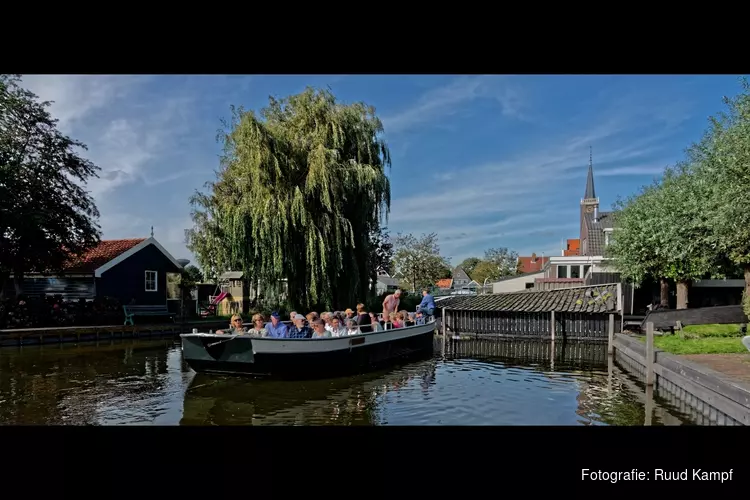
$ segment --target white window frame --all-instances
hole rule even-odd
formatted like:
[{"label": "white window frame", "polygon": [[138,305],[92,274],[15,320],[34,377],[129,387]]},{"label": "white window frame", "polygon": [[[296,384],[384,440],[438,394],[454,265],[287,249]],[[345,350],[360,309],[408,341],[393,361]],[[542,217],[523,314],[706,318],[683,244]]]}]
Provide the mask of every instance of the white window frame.
[{"label": "white window frame", "polygon": [[[144,287],[146,292],[158,292],[158,272],[151,270],[146,270],[144,277]],[[149,273],[153,273],[153,278],[154,288],[150,290],[148,286],[149,280]]]}]

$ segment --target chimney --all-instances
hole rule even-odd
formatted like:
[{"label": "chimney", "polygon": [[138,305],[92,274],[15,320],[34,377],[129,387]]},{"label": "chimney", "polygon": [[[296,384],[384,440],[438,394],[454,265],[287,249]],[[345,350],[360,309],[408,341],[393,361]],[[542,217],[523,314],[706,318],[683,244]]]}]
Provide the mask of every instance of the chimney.
[{"label": "chimney", "polygon": [[595,223],[598,222],[598,206],[594,206],[594,221]]},{"label": "chimney", "polygon": [[537,259],[537,257],[535,253],[532,253],[531,257],[531,261],[532,263],[536,263]]}]

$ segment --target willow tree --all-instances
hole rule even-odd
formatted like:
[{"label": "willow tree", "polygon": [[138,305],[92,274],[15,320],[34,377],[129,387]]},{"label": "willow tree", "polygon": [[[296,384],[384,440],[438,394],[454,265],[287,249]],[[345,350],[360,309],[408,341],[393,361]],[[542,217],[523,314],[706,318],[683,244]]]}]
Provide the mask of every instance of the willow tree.
[{"label": "willow tree", "polygon": [[390,205],[390,185],[384,169],[390,165],[390,153],[382,137],[383,127],[373,108],[363,103],[343,104],[329,91],[309,88],[303,92],[280,100],[269,98],[269,104],[258,113],[235,107],[219,137],[224,147],[219,175],[210,195],[216,207],[217,226],[221,233],[229,262],[237,263],[244,272],[269,287],[287,279],[290,299],[296,309],[351,306],[357,301],[364,301],[370,292],[370,282],[375,279],[375,270],[371,268],[371,234],[379,229],[381,220],[387,217]]}]

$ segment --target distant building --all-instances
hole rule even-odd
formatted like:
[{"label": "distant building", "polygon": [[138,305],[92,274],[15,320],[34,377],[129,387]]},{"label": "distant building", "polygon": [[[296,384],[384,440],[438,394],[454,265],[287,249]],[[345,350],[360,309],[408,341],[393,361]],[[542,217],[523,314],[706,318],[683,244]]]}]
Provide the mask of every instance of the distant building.
[{"label": "distant building", "polygon": [[[134,300],[136,304],[147,305],[167,305],[167,274],[181,272],[183,268],[177,260],[160,244],[153,237],[147,238],[103,240],[94,248],[80,257],[71,260],[60,274],[55,275],[31,274],[25,275],[22,286],[23,294],[28,296],[51,295],[61,295],[65,300],[92,299],[98,297],[109,297],[117,299],[123,304],[127,304]],[[15,292],[12,278],[6,282],[4,291],[6,296],[12,296]]]},{"label": "distant building", "polygon": [[549,257],[538,257],[535,252],[530,256],[518,256],[518,270],[519,274],[535,273],[541,271],[549,260]]}]

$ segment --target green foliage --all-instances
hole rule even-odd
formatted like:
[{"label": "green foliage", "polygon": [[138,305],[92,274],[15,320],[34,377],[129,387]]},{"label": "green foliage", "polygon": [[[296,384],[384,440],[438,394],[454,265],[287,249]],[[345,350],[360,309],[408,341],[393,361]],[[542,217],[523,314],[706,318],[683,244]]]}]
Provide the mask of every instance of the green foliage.
[{"label": "green foliage", "polygon": [[725,99],[728,110],[711,119],[711,125],[701,140],[688,149],[686,161],[666,170],[664,176],[658,181],[627,201],[618,203],[615,216],[616,238],[607,250],[607,255],[615,260],[616,267],[629,279],[640,281],[649,276],[655,279],[667,278],[680,282],[687,282],[709,276],[718,278],[735,273],[735,265],[750,266],[750,185],[750,86],[743,80],[743,91],[734,99]]},{"label": "green foliage", "polygon": [[194,285],[203,282],[203,276],[200,270],[196,266],[192,265],[187,265],[184,269],[182,281],[184,283],[188,282]]},{"label": "green foliage", "polygon": [[482,259],[475,257],[470,257],[463,260],[457,267],[461,268],[470,276],[474,279],[474,273],[476,266],[482,262]]},{"label": "green foliage", "polygon": [[347,305],[366,298],[375,275],[372,235],[379,231],[381,218],[387,217],[390,203],[390,185],[384,169],[390,165],[390,154],[381,136],[384,129],[373,108],[362,103],[346,105],[338,103],[331,92],[308,88],[302,93],[280,100],[269,98],[269,105],[258,113],[232,107],[232,117],[220,135],[224,150],[217,181],[208,185],[209,194],[198,193],[192,198],[194,228],[187,233],[189,245],[207,275],[212,276],[226,270],[239,270],[262,283],[275,283],[287,278],[293,306],[303,310]]},{"label": "green foliage", "polygon": [[695,145],[689,150],[689,154],[696,164],[696,176],[701,178],[711,189],[711,195],[705,207],[708,219],[713,229],[715,238],[713,243],[719,251],[725,252],[733,262],[745,266],[750,266],[750,188],[750,83],[743,78],[741,91],[735,98],[724,98],[726,110],[711,118],[711,125],[700,142]]},{"label": "green foliage", "polygon": [[514,275],[518,273],[518,253],[503,247],[486,249],[483,259],[471,257],[464,260],[459,266],[475,281],[482,286],[487,278],[491,281],[504,277]]},{"label": "green foliage", "polygon": [[445,273],[445,268],[449,268],[449,262],[445,257],[441,256],[436,233],[425,234],[418,238],[411,234],[402,234],[398,233],[394,243],[394,266],[404,274],[403,284],[404,288],[416,291],[424,287],[432,287]]},{"label": "green foliage", "polygon": [[77,149],[86,149],[85,145],[61,133],[57,127],[57,122],[48,111],[49,102],[40,102],[37,96],[20,86],[20,76],[0,75],[0,229],[0,279],[13,272],[18,285],[26,272],[58,272],[67,262],[99,243],[98,212],[93,199],[83,187],[88,179],[96,177],[99,167],[78,154]]}]

